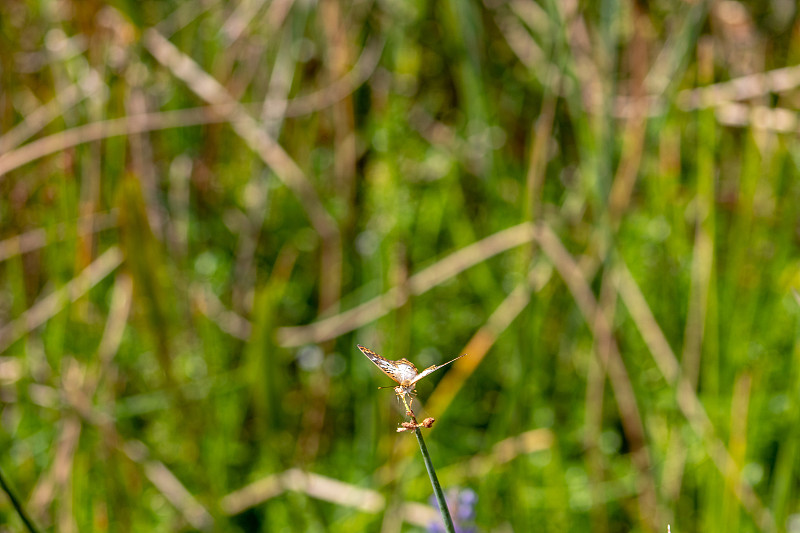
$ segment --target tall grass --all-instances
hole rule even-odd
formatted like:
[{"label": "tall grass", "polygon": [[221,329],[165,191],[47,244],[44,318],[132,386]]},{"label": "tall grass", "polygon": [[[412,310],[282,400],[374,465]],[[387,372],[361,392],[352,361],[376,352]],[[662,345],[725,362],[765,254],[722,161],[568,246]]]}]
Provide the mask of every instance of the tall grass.
[{"label": "tall grass", "polygon": [[[798,305],[790,292],[800,284],[797,86],[797,13],[755,3],[461,2],[57,2],[0,2],[0,427],[0,469],[39,530],[417,531],[436,522],[429,486],[410,439],[391,430],[404,418],[390,394],[378,395],[375,371],[353,347],[358,342],[424,367],[468,351],[470,356],[420,383],[421,415],[438,419],[425,439],[443,486],[473,488],[481,531],[698,531],[792,531],[798,522]],[[0,496],[0,531],[24,526],[10,501]]]}]

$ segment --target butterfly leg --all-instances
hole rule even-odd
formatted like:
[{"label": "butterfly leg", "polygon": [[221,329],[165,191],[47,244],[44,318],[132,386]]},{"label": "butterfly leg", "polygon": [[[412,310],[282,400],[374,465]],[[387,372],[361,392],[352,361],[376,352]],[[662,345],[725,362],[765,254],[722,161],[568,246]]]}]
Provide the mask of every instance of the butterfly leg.
[{"label": "butterfly leg", "polygon": [[[395,390],[397,395],[401,400],[405,406],[407,415],[412,417],[415,415],[411,409],[410,405],[413,401],[413,399],[409,393],[401,387],[396,387]],[[409,398],[409,402],[406,401],[406,396],[410,397]]]}]

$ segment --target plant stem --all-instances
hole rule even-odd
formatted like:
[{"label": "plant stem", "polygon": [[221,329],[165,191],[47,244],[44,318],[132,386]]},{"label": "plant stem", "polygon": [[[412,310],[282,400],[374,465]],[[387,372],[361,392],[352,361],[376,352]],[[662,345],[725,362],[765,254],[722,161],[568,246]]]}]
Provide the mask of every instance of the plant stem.
[{"label": "plant stem", "polygon": [[7,495],[13,506],[30,533],[37,533],[37,530],[28,516],[22,505],[16,497],[10,486],[8,485],[0,470],[0,486]]},{"label": "plant stem", "polygon": [[[432,485],[447,533],[455,533],[455,529],[445,498],[443,491],[440,485],[430,456],[426,446],[419,427],[416,427],[415,432]],[[412,415],[412,420],[416,423],[415,419]]]},{"label": "plant stem", "polygon": [[455,533],[455,529],[444,494],[440,485],[431,459],[415,416],[406,400],[405,394],[398,394],[406,408],[406,413],[415,425],[415,432],[432,485],[445,527],[447,533]]}]

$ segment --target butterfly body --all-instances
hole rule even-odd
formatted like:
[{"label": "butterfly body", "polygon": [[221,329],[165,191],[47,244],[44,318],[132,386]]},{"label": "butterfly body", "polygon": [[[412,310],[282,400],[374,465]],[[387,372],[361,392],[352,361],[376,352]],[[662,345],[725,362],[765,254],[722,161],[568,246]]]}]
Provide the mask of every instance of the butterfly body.
[{"label": "butterfly body", "polygon": [[399,395],[410,395],[414,392],[416,382],[438,369],[451,363],[467,354],[464,354],[448,362],[441,365],[433,365],[420,372],[417,369],[411,362],[404,358],[395,361],[389,360],[369,349],[361,345],[356,345],[362,352],[367,357],[382,371],[399,384],[395,388],[395,392]]},{"label": "butterfly body", "polygon": [[411,362],[404,358],[393,362],[395,365],[395,374],[394,374],[401,385],[407,386],[411,385],[411,381],[418,375],[418,370]]}]

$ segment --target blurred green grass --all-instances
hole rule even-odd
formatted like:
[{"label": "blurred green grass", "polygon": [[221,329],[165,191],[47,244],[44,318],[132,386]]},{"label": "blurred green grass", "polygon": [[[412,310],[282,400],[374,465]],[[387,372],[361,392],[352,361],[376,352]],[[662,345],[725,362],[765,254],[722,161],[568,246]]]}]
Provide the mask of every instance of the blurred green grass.
[{"label": "blurred green grass", "polygon": [[[438,419],[426,438],[444,487],[474,489],[479,531],[695,531],[796,531],[798,527],[798,306],[791,291],[800,285],[797,97],[800,77],[791,67],[799,54],[797,8],[789,2],[497,2],[133,2],[13,1],[0,3],[0,223],[0,467],[42,531],[421,531],[438,517],[428,505],[430,487],[411,435],[394,433],[404,416],[391,392],[374,390],[389,380],[355,349],[356,342],[423,368],[467,351],[469,356],[419,382],[419,415]],[[0,497],[0,531],[18,531],[23,525],[5,496]]]}]

